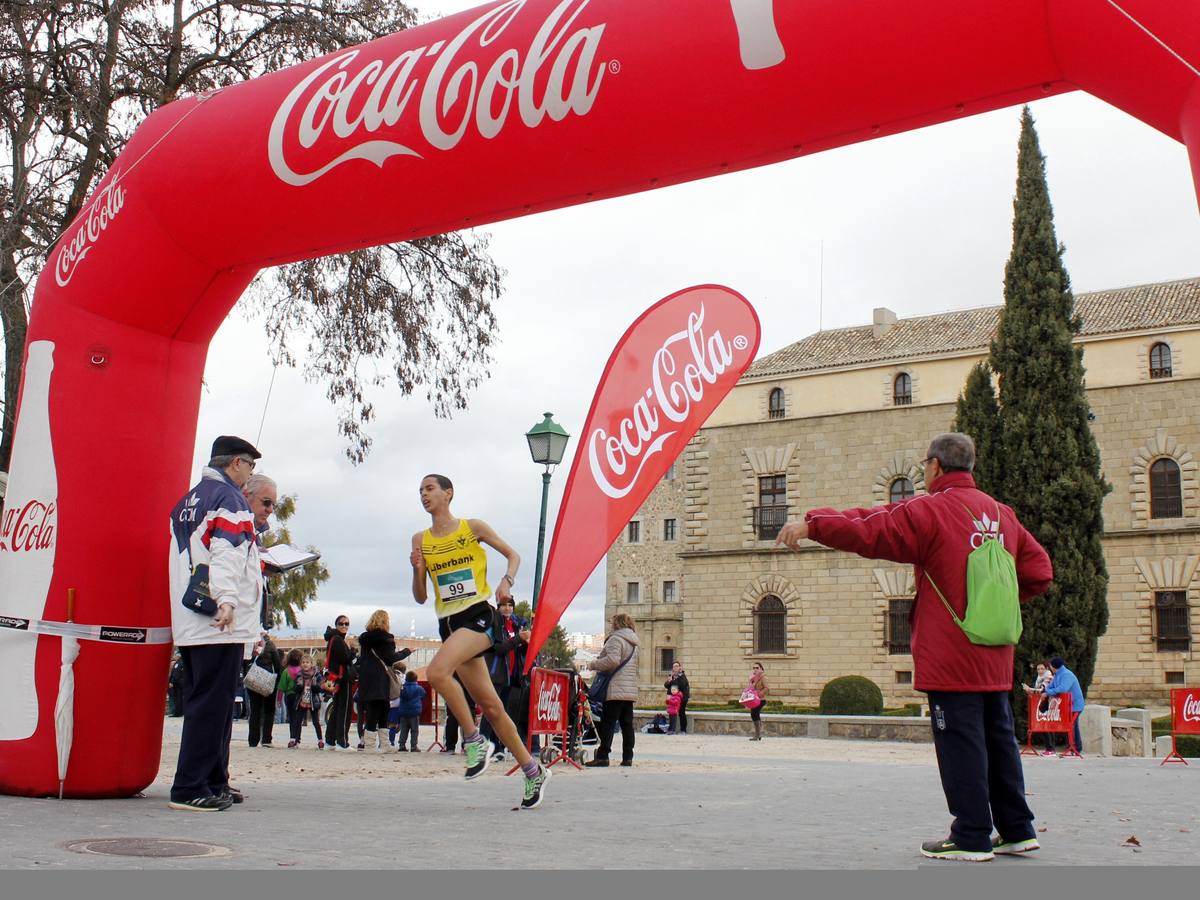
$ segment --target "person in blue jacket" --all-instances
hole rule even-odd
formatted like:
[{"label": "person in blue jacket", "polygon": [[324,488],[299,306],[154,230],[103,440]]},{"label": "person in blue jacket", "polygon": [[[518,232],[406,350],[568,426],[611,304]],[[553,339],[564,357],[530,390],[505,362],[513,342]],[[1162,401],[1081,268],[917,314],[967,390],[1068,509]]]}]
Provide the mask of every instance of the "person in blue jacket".
[{"label": "person in blue jacket", "polygon": [[[396,709],[398,731],[396,743],[398,752],[418,752],[419,721],[426,693],[425,689],[418,682],[418,677],[416,671],[407,671]],[[404,746],[408,740],[409,747]]]},{"label": "person in blue jacket", "polygon": [[[1083,712],[1085,702],[1083,693],[1077,677],[1071,670],[1066,667],[1065,660],[1060,656],[1054,656],[1049,662],[1053,677],[1044,690],[1046,696],[1051,697],[1067,694],[1071,696],[1071,712],[1077,716]],[[1074,725],[1074,737],[1075,747],[1078,752],[1082,753],[1082,744],[1079,723],[1076,717]]]}]

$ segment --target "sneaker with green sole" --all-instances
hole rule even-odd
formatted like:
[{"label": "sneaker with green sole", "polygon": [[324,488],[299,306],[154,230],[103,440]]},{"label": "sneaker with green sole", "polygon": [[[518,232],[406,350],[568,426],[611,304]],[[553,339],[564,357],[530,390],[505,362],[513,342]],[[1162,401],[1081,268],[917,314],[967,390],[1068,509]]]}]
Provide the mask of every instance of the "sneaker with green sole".
[{"label": "sneaker with green sole", "polygon": [[541,803],[545,793],[545,785],[551,777],[551,770],[543,765],[539,764],[539,772],[534,778],[526,776],[524,780],[524,795],[520,808],[523,810],[536,808]]},{"label": "sneaker with green sole", "polygon": [[489,766],[491,759],[491,743],[485,739],[473,740],[465,742],[463,746],[466,762],[465,780],[472,780],[482,775]]},{"label": "sneaker with green sole", "polygon": [[1040,845],[1036,838],[1014,841],[1007,841],[998,836],[993,839],[993,853],[1004,855],[1017,855],[1032,852],[1040,849]]},{"label": "sneaker with green sole", "polygon": [[973,851],[960,848],[952,841],[947,839],[924,843],[921,847],[921,854],[927,858],[969,862],[988,861],[994,858],[993,850]]}]

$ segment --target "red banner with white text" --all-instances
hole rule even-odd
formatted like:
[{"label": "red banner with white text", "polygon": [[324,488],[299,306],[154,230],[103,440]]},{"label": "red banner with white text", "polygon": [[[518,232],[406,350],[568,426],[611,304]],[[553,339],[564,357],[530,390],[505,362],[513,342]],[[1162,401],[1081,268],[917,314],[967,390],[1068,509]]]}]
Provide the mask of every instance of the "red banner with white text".
[{"label": "red banner with white text", "polygon": [[556,526],[534,619],[526,669],[532,665],[541,646],[612,543],[670,466],[755,358],[761,336],[755,309],[740,294],[722,286],[704,285],[673,293],[647,310],[627,329],[609,358],[592,403],[569,476]]},{"label": "red banner with white text", "polygon": [[1200,688],[1176,688],[1171,690],[1172,712],[1172,734],[1200,734]]}]

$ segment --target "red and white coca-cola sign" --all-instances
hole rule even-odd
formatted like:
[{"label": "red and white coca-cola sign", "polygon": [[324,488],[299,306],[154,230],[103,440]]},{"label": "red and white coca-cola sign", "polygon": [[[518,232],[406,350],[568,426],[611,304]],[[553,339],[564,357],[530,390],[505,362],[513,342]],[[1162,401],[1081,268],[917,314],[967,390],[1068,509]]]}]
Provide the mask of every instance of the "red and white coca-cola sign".
[{"label": "red and white coca-cola sign", "polygon": [[569,676],[565,673],[539,668],[534,668],[531,676],[530,689],[529,734],[560,734],[566,732],[568,694],[570,685]]},{"label": "red and white coca-cola sign", "polygon": [[726,287],[707,285],[682,290],[658,302],[639,317],[619,340],[600,379],[567,482],[533,624],[528,659],[532,660],[570,602],[624,527],[701,426],[722,401],[754,359],[761,338],[758,317],[745,298]]},{"label": "red and white coca-cola sign", "polygon": [[1069,709],[1070,696],[1057,696],[1049,699],[1046,711],[1040,710],[1040,704],[1043,698],[1043,694],[1037,693],[1029,696],[1029,710],[1028,719],[1030,732],[1071,733],[1073,724],[1071,715],[1064,715],[1064,700]]},{"label": "red and white coca-cola sign", "polygon": [[57,503],[53,501],[46,502],[34,499],[21,506],[5,508],[0,523],[0,552],[21,553],[54,550],[57,519]]},{"label": "red and white coca-cola sign", "polygon": [[72,233],[62,239],[54,267],[56,283],[61,287],[66,287],[70,282],[79,264],[83,261],[112,221],[124,208],[126,189],[120,184],[121,172],[117,171],[90,201],[82,224]]},{"label": "red and white coca-cola sign", "polygon": [[506,45],[503,34],[524,9],[527,0],[507,0],[474,19],[450,39],[404,50],[390,59],[372,58],[365,49],[352,49],[322,63],[306,75],[287,96],[272,119],[267,153],[275,175],[288,184],[304,186],[351,159],[367,160],[381,167],[391,156],[423,157],[428,151],[452,151],[471,129],[487,140],[499,136],[514,112],[526,128],[538,128],[547,117],[558,123],[570,114],[586,116],[596,99],[607,67],[597,58],[605,24],[581,18],[590,0],[563,0],[547,14],[527,47]]},{"label": "red and white coca-cola sign", "polygon": [[1200,734],[1200,688],[1178,688],[1171,691],[1172,711],[1172,732],[1179,734]]}]

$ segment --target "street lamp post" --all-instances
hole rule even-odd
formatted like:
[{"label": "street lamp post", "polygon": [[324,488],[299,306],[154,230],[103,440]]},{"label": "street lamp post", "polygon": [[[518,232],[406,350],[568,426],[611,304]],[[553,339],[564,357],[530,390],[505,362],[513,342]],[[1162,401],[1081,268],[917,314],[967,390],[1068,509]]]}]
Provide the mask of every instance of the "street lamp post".
[{"label": "street lamp post", "polygon": [[532,601],[532,610],[535,614],[540,591],[542,571],[549,486],[553,467],[561,463],[569,435],[562,427],[553,421],[551,413],[546,411],[544,420],[534,425],[526,434],[532,458],[535,463],[545,467],[542,477],[542,488],[538,543],[535,567]]}]

